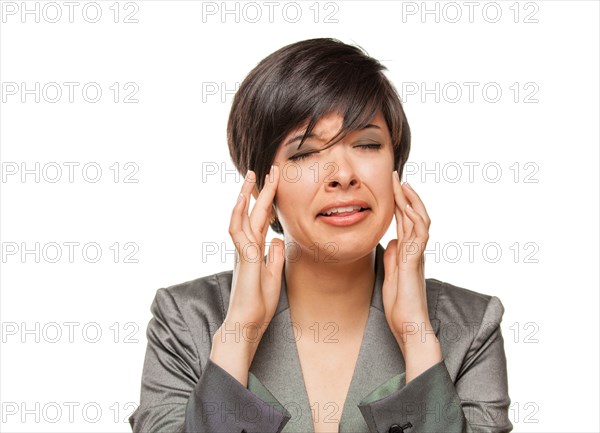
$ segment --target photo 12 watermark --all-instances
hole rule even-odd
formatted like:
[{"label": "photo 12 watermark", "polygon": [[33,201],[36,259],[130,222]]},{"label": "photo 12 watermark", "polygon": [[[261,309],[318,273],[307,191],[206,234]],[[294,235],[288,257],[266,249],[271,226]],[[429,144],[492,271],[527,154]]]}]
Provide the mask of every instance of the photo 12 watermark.
[{"label": "photo 12 watermark", "polygon": [[124,83],[118,82],[107,83],[66,81],[61,83],[57,82],[24,82],[4,81],[1,86],[2,96],[2,103],[47,103],[51,104],[62,103],[77,103],[82,102],[94,104],[102,101],[106,102],[134,104],[139,103],[138,95],[140,87],[137,83],[130,81]]},{"label": "photo 12 watermark", "polygon": [[139,243],[130,241],[120,242],[100,242],[90,241],[86,242],[76,241],[23,242],[5,241],[0,244],[2,263],[9,264],[38,264],[42,263],[53,264],[61,263],[63,264],[84,263],[90,264],[103,263],[126,264],[136,264],[140,263],[139,253],[140,247]]},{"label": "photo 12 watermark", "polygon": [[503,21],[524,24],[536,24],[540,22],[539,18],[540,6],[538,2],[510,1],[491,2],[465,1],[460,2],[452,1],[441,2],[437,1],[401,1],[401,23],[447,23],[451,24],[462,23],[486,23],[495,24]]},{"label": "photo 12 watermark", "polygon": [[89,321],[85,322],[73,321],[25,322],[5,321],[1,327],[2,335],[1,340],[3,344],[19,343],[23,344],[38,343],[67,343],[71,344],[107,342],[132,344],[140,342],[139,337],[140,325],[134,322],[113,322],[107,323],[96,321]]},{"label": "photo 12 watermark", "polygon": [[0,164],[0,178],[2,183],[41,183],[60,184],[89,183],[93,184],[101,182],[134,184],[139,183],[138,174],[141,167],[135,162],[113,162],[107,163],[92,161],[81,162],[75,161],[52,161],[48,162],[34,161],[7,161]]},{"label": "photo 12 watermark", "polygon": [[287,23],[300,25],[313,23],[336,24],[340,23],[340,2],[326,1],[286,1],[282,2],[276,1],[266,1],[262,2],[250,1],[224,1],[218,2],[202,1],[201,23],[212,23],[232,24],[247,23],[253,24],[260,23]]},{"label": "photo 12 watermark", "polygon": [[66,23],[70,24],[77,23],[83,23],[96,24],[100,22],[107,22],[129,24],[139,24],[140,3],[136,2],[105,1],[93,2],[65,1],[60,2],[52,1],[47,2],[31,1],[3,1],[0,5],[1,20],[2,24],[23,24],[42,23],[59,24]]}]

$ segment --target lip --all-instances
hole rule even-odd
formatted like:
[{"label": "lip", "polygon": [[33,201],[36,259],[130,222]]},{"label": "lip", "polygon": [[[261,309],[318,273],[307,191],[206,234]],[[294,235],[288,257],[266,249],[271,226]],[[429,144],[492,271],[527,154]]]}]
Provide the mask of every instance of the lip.
[{"label": "lip", "polygon": [[[371,210],[369,206],[365,201],[359,200],[348,200],[346,201],[335,201],[325,206],[317,215],[317,219],[330,225],[341,227],[353,225],[367,218]],[[347,207],[349,206],[357,206],[366,209],[363,211],[354,211],[350,213],[346,213],[343,215],[337,215],[325,216],[320,214],[333,208],[340,207]]]},{"label": "lip", "polygon": [[[351,200],[349,201],[337,201],[330,203],[323,208],[318,212],[317,217],[322,215],[319,215],[333,208],[342,207],[354,206],[358,206],[362,208],[371,209],[366,202],[361,200]],[[331,216],[327,218],[332,218]]]},{"label": "lip", "polygon": [[342,216],[330,216],[318,215],[317,219],[334,226],[340,226],[340,227],[353,225],[367,218],[371,210],[367,209],[363,211],[353,211],[352,213],[348,213]]}]

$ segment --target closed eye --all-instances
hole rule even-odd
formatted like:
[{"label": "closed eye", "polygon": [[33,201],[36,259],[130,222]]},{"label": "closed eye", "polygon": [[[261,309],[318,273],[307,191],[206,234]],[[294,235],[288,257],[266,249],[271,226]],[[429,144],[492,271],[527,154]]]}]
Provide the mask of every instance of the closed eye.
[{"label": "closed eye", "polygon": [[365,144],[361,145],[357,145],[356,147],[362,148],[366,148],[377,149],[381,148],[381,144]]},{"label": "closed eye", "polygon": [[[320,153],[318,151],[315,151],[311,152],[307,152],[302,154],[298,154],[293,156],[288,159],[294,161],[302,160],[309,157],[311,155],[316,153]],[[354,146],[356,147],[366,149],[372,149],[376,150],[381,148],[381,144],[361,144],[361,145]]]},{"label": "closed eye", "polygon": [[319,152],[307,152],[307,153],[295,155],[289,158],[289,160],[295,161],[302,160],[310,156],[312,154],[317,153]]}]

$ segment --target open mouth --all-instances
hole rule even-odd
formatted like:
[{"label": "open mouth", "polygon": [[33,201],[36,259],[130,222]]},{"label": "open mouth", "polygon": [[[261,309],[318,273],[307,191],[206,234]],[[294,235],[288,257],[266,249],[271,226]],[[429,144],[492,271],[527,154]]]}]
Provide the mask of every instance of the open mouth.
[{"label": "open mouth", "polygon": [[351,211],[338,212],[326,213],[319,213],[318,216],[322,216],[327,218],[330,217],[342,217],[351,215],[369,210],[371,209],[369,208],[363,208],[361,207],[360,209],[356,209]]}]

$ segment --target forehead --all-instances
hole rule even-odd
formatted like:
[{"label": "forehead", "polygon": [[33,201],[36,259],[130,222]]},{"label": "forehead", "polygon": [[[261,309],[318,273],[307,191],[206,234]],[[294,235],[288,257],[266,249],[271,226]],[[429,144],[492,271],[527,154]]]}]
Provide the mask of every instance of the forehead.
[{"label": "forehead", "polygon": [[[328,141],[332,138],[339,132],[343,125],[343,115],[338,112],[331,112],[319,118],[312,131],[308,137],[313,137],[324,141]],[[380,128],[370,128],[367,130],[377,131],[379,130],[387,136],[389,133],[385,119],[381,111],[378,111],[374,117],[369,120],[369,125],[374,125]],[[291,143],[292,140],[297,143],[299,142],[299,138],[305,133],[308,125],[308,121],[290,132],[283,141],[284,146]],[[354,133],[359,131],[351,131],[350,134]]]}]

